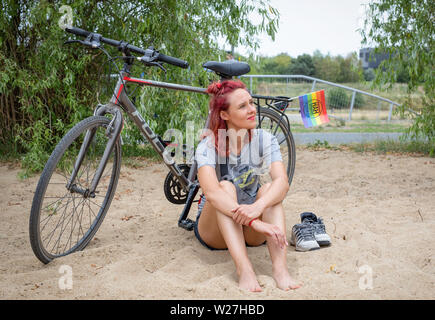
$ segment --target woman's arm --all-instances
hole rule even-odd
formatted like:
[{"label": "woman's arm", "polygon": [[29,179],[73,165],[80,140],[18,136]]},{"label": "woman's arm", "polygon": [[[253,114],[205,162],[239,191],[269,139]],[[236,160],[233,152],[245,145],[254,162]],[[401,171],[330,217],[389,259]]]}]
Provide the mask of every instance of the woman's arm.
[{"label": "woman's arm", "polygon": [[270,173],[272,180],[271,186],[268,189],[263,195],[256,200],[263,209],[262,211],[278,203],[283,201],[289,189],[288,178],[285,169],[284,164],[280,161],[276,161],[271,163]]},{"label": "woman's arm", "polygon": [[228,216],[232,217],[234,212],[231,212],[239,206],[236,200],[231,197],[219,183],[216,174],[215,168],[208,165],[204,165],[199,168],[198,173],[198,178],[201,188],[205,195],[207,201],[210,201],[210,204],[219,211],[223,213]]},{"label": "woman's arm", "polygon": [[272,183],[266,192],[261,196],[251,205],[241,205],[234,210],[233,218],[237,223],[247,225],[252,219],[257,218],[268,208],[282,201],[285,197],[289,189],[288,180],[284,165],[281,161],[276,161],[271,163],[270,174],[272,179]]}]

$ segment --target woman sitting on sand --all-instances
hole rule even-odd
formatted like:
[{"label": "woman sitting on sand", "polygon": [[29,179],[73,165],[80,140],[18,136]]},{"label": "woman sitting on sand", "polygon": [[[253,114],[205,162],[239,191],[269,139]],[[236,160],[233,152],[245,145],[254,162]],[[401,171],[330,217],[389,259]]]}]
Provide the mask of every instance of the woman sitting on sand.
[{"label": "woman sitting on sand", "polygon": [[[262,291],[247,253],[247,246],[259,246],[266,242],[272,260],[273,276],[279,289],[287,290],[299,288],[301,285],[289,275],[286,260],[286,248],[287,244],[285,220],[282,202],[289,188],[287,175],[282,160],[279,146],[275,137],[264,130],[256,130],[256,109],[251,96],[242,82],[230,80],[211,84],[206,91],[211,95],[208,132],[198,146],[195,156],[198,166],[198,179],[203,192],[195,226],[195,234],[200,242],[210,250],[228,249],[234,261],[239,279],[239,287],[255,292]],[[266,168],[272,179],[271,183],[260,186],[258,182],[259,174],[263,173],[262,168]]]}]

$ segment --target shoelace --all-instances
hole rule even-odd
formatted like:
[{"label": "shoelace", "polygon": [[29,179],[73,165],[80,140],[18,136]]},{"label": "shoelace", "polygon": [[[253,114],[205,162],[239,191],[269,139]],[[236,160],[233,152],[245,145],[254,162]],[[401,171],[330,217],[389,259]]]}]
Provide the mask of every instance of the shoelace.
[{"label": "shoelace", "polygon": [[313,225],[301,223],[298,228],[300,232],[299,233],[300,237],[306,240],[309,239],[313,239],[314,237],[314,230],[312,226]]},{"label": "shoelace", "polygon": [[316,221],[315,221],[311,219],[307,218],[308,219],[304,219],[304,223],[310,224],[314,226],[315,231],[318,233],[326,233],[325,225],[324,225],[323,221],[320,217],[316,219],[318,220]]}]

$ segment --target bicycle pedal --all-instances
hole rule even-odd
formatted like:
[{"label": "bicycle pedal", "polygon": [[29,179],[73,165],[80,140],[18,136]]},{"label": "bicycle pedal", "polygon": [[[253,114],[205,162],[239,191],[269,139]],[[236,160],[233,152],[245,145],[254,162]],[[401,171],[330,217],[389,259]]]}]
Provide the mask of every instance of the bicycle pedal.
[{"label": "bicycle pedal", "polygon": [[188,219],[182,220],[181,219],[178,223],[178,226],[183,228],[189,231],[192,231],[194,227],[195,223],[195,222],[190,219],[186,218]]}]

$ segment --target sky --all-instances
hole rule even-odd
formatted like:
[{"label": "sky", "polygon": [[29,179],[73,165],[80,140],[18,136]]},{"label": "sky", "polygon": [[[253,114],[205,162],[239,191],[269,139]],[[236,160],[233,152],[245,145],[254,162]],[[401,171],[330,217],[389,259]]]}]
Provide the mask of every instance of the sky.
[{"label": "sky", "polygon": [[[315,50],[319,50],[324,55],[329,53],[333,56],[340,55],[345,56],[352,52],[359,52],[362,38],[357,29],[363,27],[364,17],[364,4],[368,4],[371,0],[271,0],[270,5],[279,11],[280,15],[279,27],[274,42],[265,34],[258,37],[260,41],[260,48],[256,50],[255,54],[265,56],[274,56],[280,53],[286,53],[293,57],[306,53],[312,55]],[[250,51],[243,47],[239,47],[234,50],[244,55],[249,53]],[[255,23],[257,17],[253,15],[251,18]]]}]

